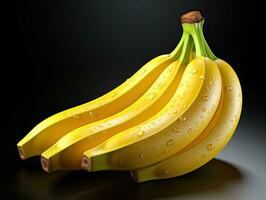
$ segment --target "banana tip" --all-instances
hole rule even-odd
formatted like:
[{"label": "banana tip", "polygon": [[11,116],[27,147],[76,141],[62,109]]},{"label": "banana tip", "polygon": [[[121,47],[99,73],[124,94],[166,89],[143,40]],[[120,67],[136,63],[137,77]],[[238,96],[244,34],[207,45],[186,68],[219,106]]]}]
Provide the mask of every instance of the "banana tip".
[{"label": "banana tip", "polygon": [[139,180],[137,174],[135,170],[132,170],[131,169],[130,174],[132,178],[135,182],[139,183]]},{"label": "banana tip", "polygon": [[49,173],[50,171],[50,164],[49,160],[43,157],[41,157],[41,163],[43,170]]},{"label": "banana tip", "polygon": [[19,146],[17,146],[20,158],[23,160],[27,159],[25,157],[25,155],[23,149]]},{"label": "banana tip", "polygon": [[83,156],[81,160],[81,167],[86,170],[88,171],[92,171],[91,160],[85,156]]}]

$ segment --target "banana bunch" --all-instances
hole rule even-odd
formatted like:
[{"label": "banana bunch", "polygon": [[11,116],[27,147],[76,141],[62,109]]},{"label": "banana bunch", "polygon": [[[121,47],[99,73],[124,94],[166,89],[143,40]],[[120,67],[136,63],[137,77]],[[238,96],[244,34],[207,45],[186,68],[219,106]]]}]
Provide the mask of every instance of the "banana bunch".
[{"label": "banana bunch", "polygon": [[242,103],[242,96],[241,87],[237,75],[229,64],[215,56],[210,49],[203,35],[203,25],[204,21],[199,11],[195,11],[184,14],[181,18],[183,30],[183,35],[177,46],[171,53],[154,58],[146,64],[130,78],[110,92],[92,101],[56,114],[43,121],[31,130],[17,145],[21,159],[25,159],[33,156],[40,155],[43,169],[48,172],[59,170],[76,170],[82,168],[91,172],[102,170],[129,170],[134,180],[138,182],[175,177],[185,174],[198,168],[205,164],[217,155],[229,141],[232,136],[240,118]]}]

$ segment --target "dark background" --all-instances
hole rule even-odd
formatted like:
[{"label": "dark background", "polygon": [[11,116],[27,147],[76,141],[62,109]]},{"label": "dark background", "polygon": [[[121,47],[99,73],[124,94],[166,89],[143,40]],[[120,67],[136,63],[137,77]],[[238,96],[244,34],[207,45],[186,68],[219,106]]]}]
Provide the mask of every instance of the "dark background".
[{"label": "dark background", "polygon": [[[259,50],[263,43],[264,34],[262,29],[265,18],[260,10],[262,6],[255,2],[241,2],[225,0],[214,1],[210,0],[134,0],[128,0],[48,1],[24,0],[10,3],[7,8],[7,37],[2,39],[8,44],[3,55],[2,70],[2,92],[4,99],[4,120],[2,132],[2,167],[7,167],[3,177],[7,178],[6,185],[11,196],[20,199],[63,198],[83,199],[88,192],[93,200],[100,194],[110,194],[109,196],[130,192],[135,199],[144,197],[151,198],[175,197],[181,193],[168,193],[158,194],[149,192],[166,186],[175,190],[177,186],[185,190],[181,183],[198,183],[191,174],[179,179],[174,179],[163,182],[157,182],[153,185],[144,185],[144,189],[136,191],[136,186],[125,173],[111,173],[105,172],[94,175],[88,175],[84,172],[59,172],[55,174],[48,175],[41,171],[38,158],[21,161],[17,153],[16,143],[38,123],[47,117],[58,112],[91,100],[111,90],[123,82],[147,62],[158,55],[168,53],[175,48],[181,36],[182,31],[179,16],[189,10],[200,10],[205,19],[205,33],[207,41],[215,54],[231,64],[239,76],[243,91],[243,111],[239,129],[245,131],[250,130],[253,126],[259,129],[244,134],[255,137],[255,145],[261,136],[262,147],[261,152],[265,152],[264,124],[265,120],[265,78],[264,50]],[[194,177],[204,176],[204,170],[211,168],[222,170],[231,166],[222,160],[216,159],[201,169]],[[124,189],[113,192],[110,188],[102,190],[100,186],[113,183],[120,182],[115,187]],[[212,185],[213,176],[206,185]],[[196,192],[205,191],[204,187]],[[95,188],[89,187],[95,184]]]}]

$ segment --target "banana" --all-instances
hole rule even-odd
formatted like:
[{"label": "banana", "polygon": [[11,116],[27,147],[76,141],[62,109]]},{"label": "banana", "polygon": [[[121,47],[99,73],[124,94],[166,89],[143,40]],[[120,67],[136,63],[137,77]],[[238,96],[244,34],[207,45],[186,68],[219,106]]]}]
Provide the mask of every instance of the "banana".
[{"label": "banana", "polygon": [[[85,150],[89,147],[94,147],[117,133],[144,121],[156,113],[169,101],[177,87],[184,70],[181,62],[177,60],[168,66],[159,77],[152,85],[144,95],[131,105],[122,111],[108,118],[83,126],[72,131],[67,134],[60,139],[52,146],[42,153],[41,161],[44,170],[48,172],[63,169],[80,169],[80,160]],[[185,56],[187,50],[190,36],[186,34],[184,42],[184,53],[180,56]]]},{"label": "banana", "polygon": [[138,182],[143,182],[156,179],[162,179],[174,177],[182,175],[192,171],[200,167],[216,156],[225,146],[229,141],[235,130],[239,121],[242,107],[242,93],[240,83],[236,74],[229,64],[219,58],[216,62],[220,70],[224,87],[221,102],[220,100],[218,111],[208,126],[200,135],[200,136],[189,145],[175,155],[170,157],[163,161],[151,166],[145,168],[137,169],[131,172],[133,179]]},{"label": "banana", "polygon": [[105,142],[92,149],[85,152],[82,162],[84,168],[90,171],[105,170],[128,170],[142,167],[150,165],[160,161],[174,154],[189,144],[201,133],[211,120],[216,110],[220,99],[222,83],[220,73],[216,64],[208,58],[197,57],[187,66],[182,78],[180,84],[173,97],[165,107],[157,114],[148,120],[132,128],[117,134]]},{"label": "banana", "polygon": [[146,64],[130,78],[122,84],[110,92],[96,99],[84,104],[64,111],[54,115],[46,119],[33,128],[22,140],[18,142],[17,146],[21,159],[25,159],[34,156],[39,155],[63,136],[67,133],[84,125],[95,122],[113,115],[121,111],[129,106],[142,96],[149,88],[167,66],[171,63],[175,61],[180,54],[183,45],[184,37],[182,37],[179,43],[173,52],[169,54],[159,56],[153,59]]}]

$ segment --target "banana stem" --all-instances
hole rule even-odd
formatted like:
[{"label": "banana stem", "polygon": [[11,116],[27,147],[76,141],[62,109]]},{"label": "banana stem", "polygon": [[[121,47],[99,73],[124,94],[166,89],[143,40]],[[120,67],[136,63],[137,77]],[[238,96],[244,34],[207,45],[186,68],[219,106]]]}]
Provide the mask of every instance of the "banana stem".
[{"label": "banana stem", "polygon": [[184,23],[182,24],[183,28],[184,32],[185,32],[192,36],[195,46],[196,51],[196,55],[197,57],[202,56],[207,57],[207,54],[205,50],[204,43],[202,40],[200,32],[200,23],[195,23],[191,24],[187,23]]},{"label": "banana stem", "polygon": [[184,41],[183,48],[180,56],[178,60],[183,63],[186,64],[188,64],[190,61],[191,52],[193,45],[193,40],[191,36],[189,34],[185,33],[184,34],[184,39],[185,37]]},{"label": "banana stem", "polygon": [[175,60],[177,60],[179,57],[181,53],[182,48],[184,43],[185,37],[187,34],[183,32],[182,36],[178,44],[174,50],[168,55]]},{"label": "banana stem", "polygon": [[203,29],[204,21],[200,22],[199,25],[200,27],[199,28],[200,36],[204,46],[206,52],[209,58],[212,58],[210,59],[214,60],[218,59],[211,50],[204,36]]},{"label": "banana stem", "polygon": [[190,53],[192,49],[193,44],[193,40],[191,36],[188,33],[184,32],[183,31],[182,37],[179,43],[175,49],[170,53],[170,58],[171,56],[174,60],[178,60],[185,64],[189,62],[190,60]]},{"label": "banana stem", "polygon": [[193,39],[195,47],[191,47],[196,49],[196,57],[203,56],[203,57],[207,57],[213,60],[219,59],[213,54],[213,53],[207,43],[203,33],[203,29],[204,19],[199,11],[191,11],[181,16],[181,20],[183,29],[184,31],[183,35],[185,35],[185,33],[190,34]]}]

